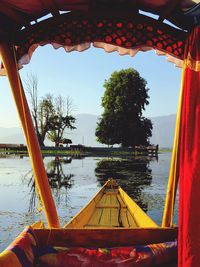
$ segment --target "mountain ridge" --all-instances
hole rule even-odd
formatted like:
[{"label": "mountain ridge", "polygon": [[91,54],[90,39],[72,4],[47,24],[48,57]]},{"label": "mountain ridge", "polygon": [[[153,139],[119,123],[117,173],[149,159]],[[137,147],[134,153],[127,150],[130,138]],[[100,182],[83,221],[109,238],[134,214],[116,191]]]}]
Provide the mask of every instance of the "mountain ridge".
[{"label": "mountain ridge", "polygon": [[[103,147],[106,145],[101,144],[96,141],[95,132],[96,124],[100,116],[86,113],[76,114],[76,121],[75,125],[77,129],[71,131],[67,129],[66,132],[65,137],[72,139],[74,144],[83,144],[87,146]],[[159,147],[164,148],[171,148],[173,143],[173,139],[175,124],[176,116],[174,113],[169,115],[152,117],[150,118],[153,124],[152,136],[150,140],[152,144],[159,144]],[[0,143],[10,143],[25,144],[25,138],[24,140],[22,129],[19,127],[14,127],[8,128],[4,127],[0,127]],[[52,145],[51,141],[45,141],[46,145]]]}]

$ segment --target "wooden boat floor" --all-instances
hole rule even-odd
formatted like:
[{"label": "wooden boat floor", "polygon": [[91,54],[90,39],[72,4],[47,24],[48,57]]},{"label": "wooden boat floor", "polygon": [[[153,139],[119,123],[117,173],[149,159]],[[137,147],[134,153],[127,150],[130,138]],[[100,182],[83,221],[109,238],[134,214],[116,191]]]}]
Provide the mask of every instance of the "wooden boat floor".
[{"label": "wooden boat floor", "polygon": [[121,229],[139,228],[158,227],[158,225],[137,205],[123,190],[120,186],[118,186],[114,180],[108,180],[95,196],[91,200],[86,206],[81,209],[79,213],[74,216],[64,227],[67,228],[75,228],[79,229],[94,228],[108,228]]},{"label": "wooden boat floor", "polygon": [[127,207],[120,195],[118,191],[119,190],[106,189],[102,197],[98,203],[96,204],[94,212],[89,219],[86,225],[84,225],[84,228],[105,227],[127,227],[125,228],[134,227],[138,227],[137,223],[136,222]]}]

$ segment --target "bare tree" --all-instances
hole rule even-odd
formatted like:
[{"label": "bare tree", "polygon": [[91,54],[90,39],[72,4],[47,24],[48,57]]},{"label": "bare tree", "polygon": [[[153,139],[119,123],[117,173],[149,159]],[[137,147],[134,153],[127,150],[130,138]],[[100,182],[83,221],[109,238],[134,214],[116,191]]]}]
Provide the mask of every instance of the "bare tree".
[{"label": "bare tree", "polygon": [[33,120],[33,121],[40,146],[44,146],[44,142],[47,132],[51,129],[54,113],[53,100],[53,96],[49,94],[44,97],[41,99],[39,99],[38,94],[38,79],[36,75],[31,73],[27,75],[27,78],[24,82],[27,93],[28,91],[31,109],[31,113]]},{"label": "bare tree", "polygon": [[68,115],[68,116],[72,115],[72,114],[76,109],[76,108],[71,97],[69,96],[67,96],[65,101],[66,115]]},{"label": "bare tree", "polygon": [[29,95],[30,104],[31,108],[31,112],[36,132],[40,146],[45,146],[44,141],[47,134],[49,139],[54,142],[58,146],[63,137],[64,131],[66,127],[72,129],[76,128],[72,125],[75,121],[75,118],[71,114],[75,107],[72,100],[69,96],[66,99],[61,96],[55,98],[50,94],[48,94],[44,97],[39,99],[38,94],[38,77],[34,74],[29,74],[24,82],[27,91]]},{"label": "bare tree", "polygon": [[59,145],[62,141],[65,129],[68,128],[72,129],[70,130],[77,128],[73,126],[73,123],[75,123],[75,119],[71,114],[72,111],[74,106],[73,107],[73,102],[71,98],[69,97],[68,96],[65,100],[62,96],[59,96],[55,98],[55,102],[54,106],[55,108],[54,125],[52,129],[53,130],[50,130],[48,134],[48,138],[53,142],[55,142],[55,146],[59,146]]},{"label": "bare tree", "polygon": [[26,90],[28,92],[31,106],[31,113],[33,120],[34,125],[37,133],[38,135],[38,122],[37,124],[38,118],[38,83],[38,79],[36,75],[31,73],[32,74],[27,74],[27,79],[24,81]]},{"label": "bare tree", "polygon": [[53,96],[50,94],[48,94],[44,97],[43,97],[39,103],[38,110],[38,116],[37,120],[38,130],[37,129],[38,135],[38,139],[41,146],[44,146],[44,141],[48,132],[55,128],[54,127],[56,126],[54,125],[55,121],[55,111],[53,101]]}]

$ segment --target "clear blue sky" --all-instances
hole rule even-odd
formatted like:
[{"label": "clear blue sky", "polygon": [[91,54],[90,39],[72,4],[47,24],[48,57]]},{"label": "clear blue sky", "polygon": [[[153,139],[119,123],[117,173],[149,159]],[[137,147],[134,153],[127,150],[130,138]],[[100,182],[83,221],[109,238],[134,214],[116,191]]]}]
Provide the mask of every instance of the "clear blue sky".
[{"label": "clear blue sky", "polygon": [[[50,92],[54,95],[71,96],[76,107],[76,114],[85,113],[100,115],[103,111],[101,107],[101,98],[104,92],[103,84],[105,79],[108,79],[113,71],[132,67],[139,71],[140,75],[147,80],[149,90],[150,102],[146,109],[144,115],[148,117],[168,115],[176,112],[181,76],[181,69],[176,68],[173,64],[168,62],[164,56],[157,56],[154,51],[146,52],[139,52],[135,57],[125,56],[119,56],[118,53],[106,53],[103,49],[91,48],[83,52],[75,52],[67,53],[62,49],[55,50],[49,45],[37,49],[32,58],[31,62],[23,68],[20,72],[22,79],[25,79],[28,73],[33,73],[37,75],[39,82],[39,96],[43,96]],[[0,77],[0,127],[11,127],[20,125],[15,107],[6,77]]]}]

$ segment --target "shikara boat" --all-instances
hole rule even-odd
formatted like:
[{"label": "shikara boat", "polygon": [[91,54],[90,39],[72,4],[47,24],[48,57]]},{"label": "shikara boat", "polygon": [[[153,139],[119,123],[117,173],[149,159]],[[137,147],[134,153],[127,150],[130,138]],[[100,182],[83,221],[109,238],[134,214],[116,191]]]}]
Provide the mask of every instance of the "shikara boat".
[{"label": "shikara boat", "polygon": [[177,228],[161,228],[131,199],[113,179],[107,181],[101,189],[87,205],[62,228],[58,229],[51,229],[45,228],[43,223],[39,222],[27,228],[0,256],[0,266],[13,266],[29,266],[164,266],[176,266],[177,258]]},{"label": "shikara boat", "polygon": [[[46,217],[47,226],[42,222],[37,222],[23,231],[20,235],[5,251],[0,254],[0,267],[65,266],[161,266],[167,264],[171,267],[176,263],[177,229],[173,224],[173,215],[177,184],[180,180],[179,202],[178,267],[196,267],[200,266],[199,242],[200,238],[200,213],[198,205],[199,201],[200,153],[200,96],[199,92],[200,82],[200,7],[199,0],[186,0],[182,1],[166,0],[159,1],[153,0],[55,0],[29,0],[25,1],[11,0],[2,0],[0,7],[0,53],[2,61],[0,68],[0,74],[8,76],[12,92],[24,133],[37,187]],[[161,227],[151,220],[126,194],[114,181],[108,181],[105,185],[89,204],[64,227],[61,227],[44,166],[43,160],[20,76],[18,70],[30,61],[33,53],[38,46],[42,46],[50,43],[56,48],[63,47],[67,52],[74,51],[83,51],[93,45],[108,52],[117,51],[122,55],[127,54],[133,56],[139,51],[156,50],[157,54],[167,56],[168,60],[183,68],[183,75],[172,156],[165,208]]]}]

